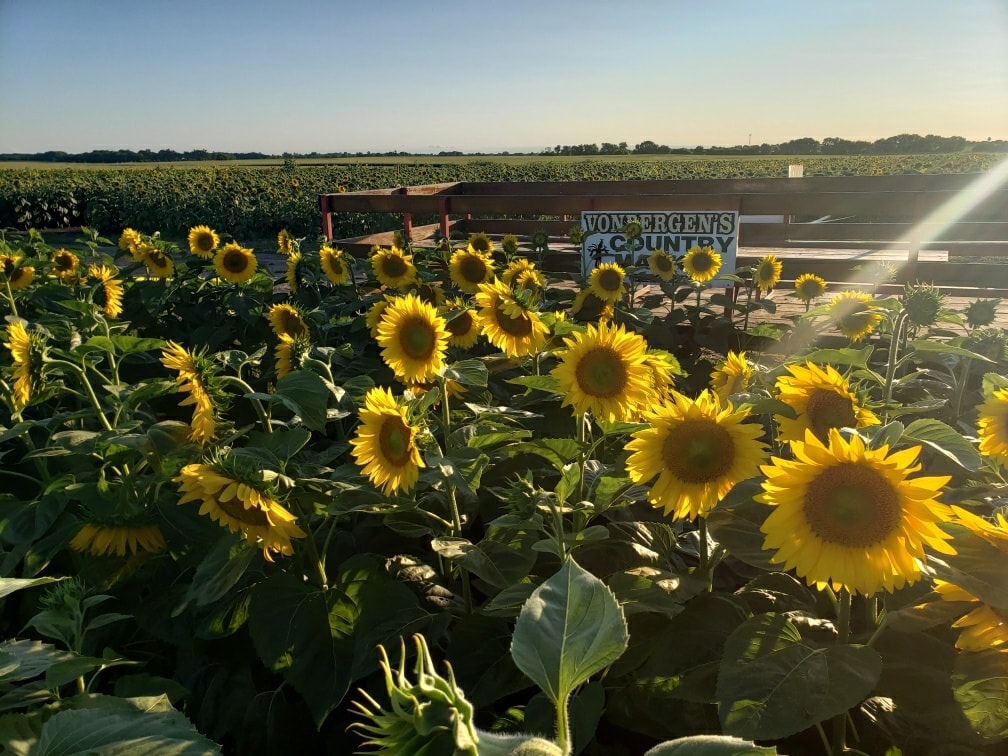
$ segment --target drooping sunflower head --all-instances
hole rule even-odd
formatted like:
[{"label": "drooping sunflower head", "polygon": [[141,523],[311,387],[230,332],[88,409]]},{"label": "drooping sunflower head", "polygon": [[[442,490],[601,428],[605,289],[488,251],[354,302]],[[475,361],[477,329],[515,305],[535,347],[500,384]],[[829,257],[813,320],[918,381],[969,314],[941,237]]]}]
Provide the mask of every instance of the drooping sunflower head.
[{"label": "drooping sunflower head", "polygon": [[385,286],[402,290],[406,290],[416,282],[417,276],[417,270],[413,262],[413,256],[396,247],[385,249],[380,248],[371,255],[371,264],[376,279]]},{"label": "drooping sunflower head", "polygon": [[285,280],[291,292],[296,293],[299,289],[301,277],[302,254],[297,250],[291,254],[287,259],[286,264]]},{"label": "drooping sunflower head", "polygon": [[54,253],[52,258],[53,270],[60,279],[65,282],[69,282],[73,280],[77,277],[79,266],[79,260],[78,256],[68,249],[61,248]]},{"label": "drooping sunflower head", "polygon": [[580,248],[584,242],[585,237],[585,233],[580,225],[573,225],[568,231],[567,237],[570,243],[576,248]]},{"label": "drooping sunflower head", "polygon": [[683,270],[694,282],[704,283],[713,279],[720,270],[722,263],[721,255],[710,246],[695,246],[688,250],[682,261]]},{"label": "drooping sunflower head", "polygon": [[342,286],[348,285],[352,280],[352,272],[343,251],[325,244],[320,247],[319,255],[321,267],[326,277],[332,284]]},{"label": "drooping sunflower head", "polygon": [[674,389],[674,376],[682,376],[687,375],[674,355],[661,349],[648,349],[645,358],[645,364],[650,372],[651,386],[654,399],[653,403],[658,403],[666,401]]},{"label": "drooping sunflower head", "polygon": [[286,335],[293,337],[303,336],[308,333],[308,326],[302,313],[295,305],[284,303],[279,303],[271,306],[266,315],[274,332],[277,336]]},{"label": "drooping sunflower head", "polygon": [[12,291],[17,291],[25,288],[35,279],[35,271],[34,267],[24,265],[22,260],[11,255],[2,255],[0,258],[0,282],[5,281]]},{"label": "drooping sunflower head", "polygon": [[775,414],[779,429],[778,439],[782,441],[804,441],[806,431],[811,431],[823,444],[828,441],[830,430],[843,427],[860,428],[880,423],[878,417],[863,405],[846,380],[836,369],[828,365],[821,367],[809,361],[804,365],[786,365],[787,375],[779,376],[775,385],[778,399],[792,408],[797,416],[793,418]]},{"label": "drooping sunflower head", "polygon": [[510,258],[517,253],[519,246],[519,240],[517,236],[513,234],[505,234],[501,240],[501,247],[506,256]]},{"label": "drooping sunflower head", "polygon": [[411,239],[407,237],[406,233],[402,230],[397,230],[393,232],[392,239],[392,246],[401,250],[408,251],[411,247]]},{"label": "drooping sunflower head", "polygon": [[295,337],[287,334],[281,334],[274,352],[277,377],[282,378],[293,371],[301,369],[304,360],[311,352],[311,342],[306,334]]},{"label": "drooping sunflower head", "polygon": [[148,517],[138,518],[131,522],[126,521],[108,522],[90,518],[83,524],[69,544],[70,548],[76,551],[89,553],[95,556],[126,556],[128,551],[132,556],[139,552],[156,553],[166,550],[167,546],[164,535],[159,525]]},{"label": "drooping sunflower head", "polygon": [[927,327],[935,324],[944,305],[944,296],[939,289],[931,284],[919,282],[913,285],[906,285],[902,300],[902,307],[910,323],[915,326]]},{"label": "drooping sunflower head", "polygon": [[192,406],[193,410],[189,437],[194,442],[203,445],[210,443],[216,438],[218,416],[226,401],[217,376],[217,370],[212,361],[207,356],[205,351],[190,351],[174,341],[168,341],[162,352],[161,362],[166,367],[179,373],[176,379],[178,391],[188,395],[179,403],[179,407]]},{"label": "drooping sunflower head", "polygon": [[204,259],[211,259],[220,243],[219,235],[207,225],[198,225],[191,228],[188,234],[188,243],[191,254]]},{"label": "drooping sunflower head", "polygon": [[410,291],[423,301],[439,309],[446,302],[446,296],[444,290],[439,282],[434,282],[420,281]]},{"label": "drooping sunflower head", "polygon": [[577,414],[590,413],[596,418],[611,422],[637,419],[641,411],[654,396],[651,370],[646,361],[647,343],[640,335],[627,331],[622,327],[602,323],[597,327],[592,325],[564,340],[567,349],[559,353],[559,363],[551,372],[560,385],[565,396],[563,406],[571,405]]},{"label": "drooping sunflower head", "polygon": [[722,403],[726,403],[731,395],[744,392],[748,389],[754,375],[754,370],[748,359],[745,351],[739,352],[729,351],[723,360],[716,365],[710,376],[710,387]]},{"label": "drooping sunflower head", "polygon": [[475,345],[481,334],[481,328],[475,312],[472,308],[459,299],[452,299],[445,302],[440,309],[446,323],[446,328],[449,335],[449,345],[455,347],[466,349]]},{"label": "drooping sunflower head", "polygon": [[615,263],[604,263],[595,267],[591,272],[589,279],[589,289],[600,300],[614,304],[620,300],[625,292],[624,282],[625,272],[621,266]]},{"label": "drooping sunflower head", "polygon": [[648,264],[652,273],[660,279],[667,282],[672,280],[676,277],[678,270],[676,264],[675,258],[663,250],[658,249],[653,251],[647,258]]},{"label": "drooping sunflower head", "polygon": [[1008,389],[992,390],[979,408],[979,417],[977,423],[980,453],[997,461],[1004,467],[1008,469]]},{"label": "drooping sunflower head", "polygon": [[214,457],[207,462],[190,464],[183,467],[173,482],[178,483],[182,495],[178,503],[201,502],[199,512],[234,533],[240,532],[247,541],[261,546],[266,560],[273,561],[274,554],[293,555],[292,539],[305,537],[306,533],[297,526],[295,516],[281,505],[272,486],[266,482],[256,463],[228,454]]},{"label": "drooping sunflower head", "polygon": [[944,601],[961,603],[967,605],[967,611],[952,624],[952,628],[960,631],[955,643],[957,649],[968,652],[1003,651],[1008,650],[1008,612],[1003,608],[987,604],[962,587],[945,581],[935,579],[933,588]]},{"label": "drooping sunflower head", "polygon": [[512,286],[515,278],[520,273],[536,269],[535,263],[524,257],[516,257],[511,259],[501,274],[501,278],[508,286]]},{"label": "drooping sunflower head", "polygon": [[360,421],[355,438],[351,440],[351,453],[362,472],[376,487],[380,487],[386,495],[401,491],[410,491],[417,481],[420,467],[424,466],[416,441],[419,428],[410,423],[405,407],[399,405],[389,389],[377,386],[366,393],[364,406],[360,411]]},{"label": "drooping sunflower head", "polygon": [[517,298],[503,281],[495,280],[489,283],[481,284],[475,298],[479,309],[477,317],[483,333],[492,345],[510,357],[525,357],[534,354],[543,348],[549,329],[543,322],[538,312],[527,305],[524,300]]},{"label": "drooping sunflower head", "polygon": [[926,561],[925,546],[948,555],[956,551],[947,543],[952,537],[939,527],[951,518],[951,509],[935,499],[951,477],[909,477],[922,468],[917,461],[920,446],[889,453],[888,445],[872,450],[856,435],[847,440],[834,427],[825,445],[809,430],[803,442],[791,441],[791,459],[774,457],[764,468],[763,493],[755,499],[774,508],[761,527],[765,536],[763,548],[774,552],[769,561],[791,568],[810,585],[857,592],[869,596],[881,590],[893,591],[917,580]]},{"label": "drooping sunflower head", "polygon": [[803,302],[808,303],[822,295],[826,290],[826,281],[822,278],[814,274],[806,273],[797,277],[794,282],[795,294]]},{"label": "drooping sunflower head", "polygon": [[281,229],[277,235],[277,240],[278,252],[286,256],[291,255],[296,249],[296,242],[287,229]]},{"label": "drooping sunflower head", "polygon": [[132,228],[125,228],[122,232],[118,241],[118,245],[119,249],[128,252],[135,257],[136,255],[136,249],[142,242],[142,238],[139,232]]},{"label": "drooping sunflower head", "polygon": [[43,366],[46,354],[46,343],[43,335],[40,331],[26,329],[23,321],[16,321],[9,324],[6,329],[8,340],[3,344],[10,352],[14,369],[14,380],[12,399],[15,411],[24,408],[39,391],[44,381]]},{"label": "drooping sunflower head", "polygon": [[993,323],[996,318],[998,301],[989,299],[985,300],[979,299],[970,303],[965,312],[966,319],[968,324],[971,328],[977,328],[987,326]]},{"label": "drooping sunflower head", "polygon": [[494,270],[492,261],[488,254],[477,251],[471,247],[455,251],[449,261],[449,273],[452,281],[464,292],[473,294],[478,291],[480,285],[492,279],[494,275]]},{"label": "drooping sunflower head", "polygon": [[119,278],[117,269],[107,265],[97,265],[91,264],[88,269],[88,277],[96,280],[99,284],[95,294],[95,300],[102,308],[103,314],[109,318],[114,318],[121,314],[123,306],[123,285]]},{"label": "drooping sunflower head", "polygon": [[871,334],[883,319],[883,315],[877,308],[873,307],[873,298],[869,293],[847,290],[833,298],[829,311],[829,316],[842,334],[855,342],[859,341]]},{"label": "drooping sunflower head", "polygon": [[492,255],[494,251],[494,243],[485,232],[478,232],[470,235],[467,244],[468,248],[477,254],[483,255],[488,257]]},{"label": "drooping sunflower head", "polygon": [[445,367],[444,359],[448,344],[448,331],[444,320],[433,307],[411,293],[394,299],[383,312],[377,325],[378,334],[377,340],[382,349],[382,357],[401,381],[423,383],[434,379]]},{"label": "drooping sunflower head", "polygon": [[251,248],[245,248],[236,242],[231,242],[226,244],[217,251],[213,261],[215,270],[220,278],[230,283],[237,284],[248,282],[254,275],[258,264],[256,256]]},{"label": "drooping sunflower head", "polygon": [[397,298],[393,296],[386,295],[372,304],[369,308],[366,315],[365,322],[372,337],[378,339],[378,326],[384,317],[385,312],[389,304]]},{"label": "drooping sunflower head", "polygon": [[730,402],[722,406],[716,395],[705,390],[694,400],[672,390],[670,399],[647,412],[644,417],[649,427],[634,433],[626,448],[631,452],[626,464],[628,474],[635,483],[653,482],[648,494],[649,501],[674,519],[692,519],[706,516],[738,482],[757,476],[766,455],[766,446],[759,440],[763,432],[761,424],[743,422],[748,416],[748,409],[735,410]]},{"label": "drooping sunflower head", "polygon": [[766,255],[757,262],[753,269],[753,282],[756,287],[762,291],[767,292],[771,291],[775,285],[779,282],[783,268],[782,262],[775,255]]},{"label": "drooping sunflower head", "polygon": [[575,296],[571,306],[570,313],[573,319],[580,322],[604,322],[609,320],[613,315],[614,308],[611,302],[601,299],[588,287],[578,292]]},{"label": "drooping sunflower head", "polygon": [[174,273],[175,268],[173,260],[162,250],[151,245],[140,245],[143,252],[143,261],[150,276],[156,278],[170,278]]}]

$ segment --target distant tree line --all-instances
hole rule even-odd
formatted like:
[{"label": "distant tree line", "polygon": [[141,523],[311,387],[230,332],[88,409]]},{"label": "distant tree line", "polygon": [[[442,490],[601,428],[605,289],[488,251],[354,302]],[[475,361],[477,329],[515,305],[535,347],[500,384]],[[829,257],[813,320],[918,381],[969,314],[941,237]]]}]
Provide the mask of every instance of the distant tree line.
[{"label": "distant tree line", "polygon": [[[437,156],[479,156],[537,154],[545,156],[636,155],[686,154],[711,155],[874,155],[948,153],[965,151],[980,152],[1008,152],[1008,140],[969,141],[960,136],[944,137],[933,135],[901,134],[873,141],[853,140],[831,137],[820,140],[808,137],[775,144],[764,143],[756,145],[673,147],[646,140],[631,148],[627,142],[595,144],[558,145],[538,153],[504,152],[497,153],[450,151],[440,151]],[[156,151],[145,149],[136,151],[121,149],[117,150],[94,150],[82,153],[72,153],[54,150],[36,153],[0,153],[0,160],[65,163],[124,163],[277,159],[322,159],[348,157],[407,157],[429,154],[400,151],[374,152],[283,153],[279,155],[257,152],[224,152],[199,149],[182,152],[166,149]]]}]

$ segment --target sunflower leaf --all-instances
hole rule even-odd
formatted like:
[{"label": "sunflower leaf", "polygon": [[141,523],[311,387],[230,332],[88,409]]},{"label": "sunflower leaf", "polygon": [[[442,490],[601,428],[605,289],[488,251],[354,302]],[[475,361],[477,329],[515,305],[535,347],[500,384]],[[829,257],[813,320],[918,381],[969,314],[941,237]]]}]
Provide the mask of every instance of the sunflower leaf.
[{"label": "sunflower leaf", "polygon": [[953,676],[954,696],[974,729],[984,737],[1001,739],[1008,738],[1008,656],[1004,652],[990,650],[977,653],[962,653],[957,655]]},{"label": "sunflower leaf", "polygon": [[758,746],[753,742],[729,736],[719,735],[695,735],[664,742],[647,751],[644,756],[773,756],[777,754],[776,748],[771,746],[767,747]]},{"label": "sunflower leaf", "polygon": [[939,452],[967,470],[978,471],[983,463],[980,455],[972,444],[960,433],[950,426],[936,419],[930,418],[922,418],[910,423],[903,431],[901,442],[922,443]]}]

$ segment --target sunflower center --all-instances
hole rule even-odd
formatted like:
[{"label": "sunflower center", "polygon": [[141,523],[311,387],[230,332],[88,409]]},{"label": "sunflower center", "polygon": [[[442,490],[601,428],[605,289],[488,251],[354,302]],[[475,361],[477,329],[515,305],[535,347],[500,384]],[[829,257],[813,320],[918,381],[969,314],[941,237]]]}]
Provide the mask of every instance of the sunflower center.
[{"label": "sunflower center", "polygon": [[655,267],[662,272],[669,272],[673,267],[671,260],[665,255],[661,255],[655,258]]},{"label": "sunflower center", "polygon": [[269,521],[265,512],[254,506],[250,508],[246,509],[241,499],[234,497],[227,501],[216,501],[217,506],[230,517],[242,523],[243,525],[253,527],[269,527]]},{"label": "sunflower center", "polygon": [[240,251],[232,251],[225,255],[223,262],[224,267],[230,272],[235,273],[239,273],[244,272],[248,265],[248,261],[244,253]]},{"label": "sunflower center", "polygon": [[[406,263],[404,259],[398,256],[390,256],[383,259],[382,266],[383,273],[390,278],[399,278],[405,275],[408,271]],[[334,269],[336,267],[334,263]]]},{"label": "sunflower center", "polygon": [[807,281],[802,284],[798,290],[799,297],[803,299],[813,299],[820,295],[821,291],[818,282],[814,281]]},{"label": "sunflower center", "polygon": [[487,267],[485,262],[480,256],[466,256],[460,261],[459,270],[461,275],[466,281],[476,283],[482,283],[487,278]]},{"label": "sunflower center", "polygon": [[508,335],[519,338],[523,338],[531,335],[533,328],[531,318],[527,315],[521,315],[518,317],[511,317],[504,312],[498,307],[496,310],[496,318],[498,327]]},{"label": "sunflower center", "polygon": [[74,258],[69,255],[64,254],[60,254],[55,256],[55,263],[58,270],[63,272],[71,270],[74,268]]},{"label": "sunflower center", "polygon": [[14,259],[10,258],[3,258],[3,272],[5,276],[10,277],[16,269],[16,263]]},{"label": "sunflower center", "polygon": [[467,310],[462,312],[447,322],[446,326],[448,331],[455,337],[463,336],[469,333],[473,328],[475,321],[471,312]]},{"label": "sunflower center", "polygon": [[610,292],[616,292],[620,290],[622,286],[623,276],[617,271],[610,269],[604,269],[598,274],[597,281],[600,288],[605,291]]},{"label": "sunflower center", "polygon": [[214,248],[214,240],[211,234],[201,233],[196,238],[196,247],[203,252],[211,252]]},{"label": "sunflower center", "polygon": [[336,256],[330,257],[330,266],[334,275],[339,276],[343,275],[344,269],[343,263],[341,258]]},{"label": "sunflower center", "polygon": [[711,483],[726,474],[732,467],[735,457],[735,447],[729,432],[713,421],[699,420],[688,420],[671,429],[662,446],[662,460],[665,467],[677,478],[687,483]]},{"label": "sunflower center", "polygon": [[303,321],[297,313],[290,311],[281,311],[281,330],[285,333],[292,335],[303,335],[306,331],[305,326]]},{"label": "sunflower center", "polygon": [[810,529],[823,541],[849,548],[865,548],[884,541],[900,526],[901,510],[899,495],[890,482],[879,472],[862,464],[847,462],[826,468],[807,484],[803,508],[804,515]]},{"label": "sunflower center", "polygon": [[763,282],[773,280],[776,276],[774,266],[769,263],[764,263],[758,268],[757,273],[758,279]]},{"label": "sunflower center", "polygon": [[384,459],[395,466],[402,466],[409,462],[412,456],[412,430],[399,416],[393,416],[383,420],[378,436],[378,444]]},{"label": "sunflower center", "polygon": [[399,343],[404,353],[410,358],[416,360],[428,360],[435,351],[437,340],[436,334],[428,320],[414,316],[404,321],[399,330]]},{"label": "sunflower center", "polygon": [[811,428],[817,437],[824,442],[829,438],[829,428],[856,427],[856,417],[852,401],[848,398],[829,390],[820,388],[812,391],[808,398],[806,410]]},{"label": "sunflower center", "polygon": [[575,371],[578,386],[585,394],[596,397],[609,398],[618,395],[625,390],[628,380],[627,368],[619,353],[610,347],[600,346],[590,350],[578,360]]},{"label": "sunflower center", "polygon": [[704,273],[709,271],[713,266],[713,259],[707,253],[702,253],[694,256],[690,261],[693,269],[698,273]]}]

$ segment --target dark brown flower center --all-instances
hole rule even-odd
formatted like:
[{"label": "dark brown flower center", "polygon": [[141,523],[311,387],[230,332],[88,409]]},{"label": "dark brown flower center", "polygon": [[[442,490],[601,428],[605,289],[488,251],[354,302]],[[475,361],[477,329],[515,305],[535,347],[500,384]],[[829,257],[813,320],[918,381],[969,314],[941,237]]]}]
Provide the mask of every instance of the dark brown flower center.
[{"label": "dark brown flower center", "polygon": [[402,421],[401,417],[391,415],[383,420],[378,436],[378,443],[383,458],[389,463],[397,467],[401,467],[410,461],[412,454],[412,429]]},{"label": "dark brown flower center", "polygon": [[596,346],[580,357],[575,368],[575,374],[578,386],[586,395],[602,398],[610,398],[618,395],[626,389],[628,378],[627,367],[620,354],[610,346]]},{"label": "dark brown flower center", "polygon": [[899,495],[890,482],[879,472],[863,464],[848,462],[826,468],[808,483],[803,504],[803,513],[810,529],[823,541],[855,549],[865,548],[884,541],[901,525],[901,509]]},{"label": "dark brown flower center", "polygon": [[459,337],[467,335],[473,328],[475,324],[475,319],[471,311],[464,310],[447,322],[446,327],[452,336]]},{"label": "dark brown flower center", "polygon": [[481,283],[485,281],[487,277],[487,267],[485,262],[479,255],[466,255],[460,260],[459,270],[463,279],[471,283]]},{"label": "dark brown flower center", "polygon": [[673,268],[673,264],[667,255],[658,255],[655,259],[655,267],[662,272],[670,272]]},{"label": "dark brown flower center", "polygon": [[401,325],[399,331],[399,343],[402,350],[409,358],[417,360],[427,360],[432,356],[436,348],[437,336],[429,321],[424,318],[415,316],[406,319]]},{"label": "dark brown flower center", "polygon": [[808,397],[806,408],[810,426],[817,438],[826,443],[828,439],[830,428],[856,427],[856,416],[853,403],[849,398],[828,389],[819,388],[812,391]]},{"label": "dark brown flower center", "polygon": [[662,459],[665,466],[677,479],[692,484],[713,483],[730,471],[735,459],[735,446],[729,432],[712,420],[687,420],[674,427],[669,432],[662,446]]},{"label": "dark brown flower center", "polygon": [[382,270],[385,276],[395,279],[402,277],[406,274],[408,270],[406,262],[403,258],[397,255],[391,255],[384,258],[382,262]]},{"label": "dark brown flower center", "polygon": [[280,317],[281,332],[294,336],[302,335],[306,333],[306,329],[305,324],[301,317],[296,312],[288,310],[281,310]]},{"label": "dark brown flower center", "polygon": [[196,239],[196,245],[199,250],[203,252],[209,252],[213,250],[215,246],[213,236],[205,232],[201,232]]},{"label": "dark brown flower center", "polygon": [[698,273],[704,273],[710,270],[713,266],[713,259],[707,252],[702,252],[694,255],[691,259],[691,267]]},{"label": "dark brown flower center", "polygon": [[533,330],[532,320],[529,315],[523,314],[517,317],[511,317],[498,306],[495,310],[497,324],[499,328],[507,334],[514,337],[521,338],[527,337],[532,334]]},{"label": "dark brown flower center", "polygon": [[249,508],[245,508],[242,500],[236,496],[225,502],[217,500],[217,506],[229,516],[246,526],[253,527],[269,527],[269,522],[265,512],[254,506]]},{"label": "dark brown flower center", "polygon": [[237,250],[229,251],[224,257],[223,262],[225,269],[232,273],[242,273],[247,269],[249,262],[245,254],[241,251]]},{"label": "dark brown flower center", "polygon": [[618,271],[611,269],[605,269],[600,271],[597,277],[597,283],[602,290],[609,292],[617,292],[622,288],[623,276]]}]

